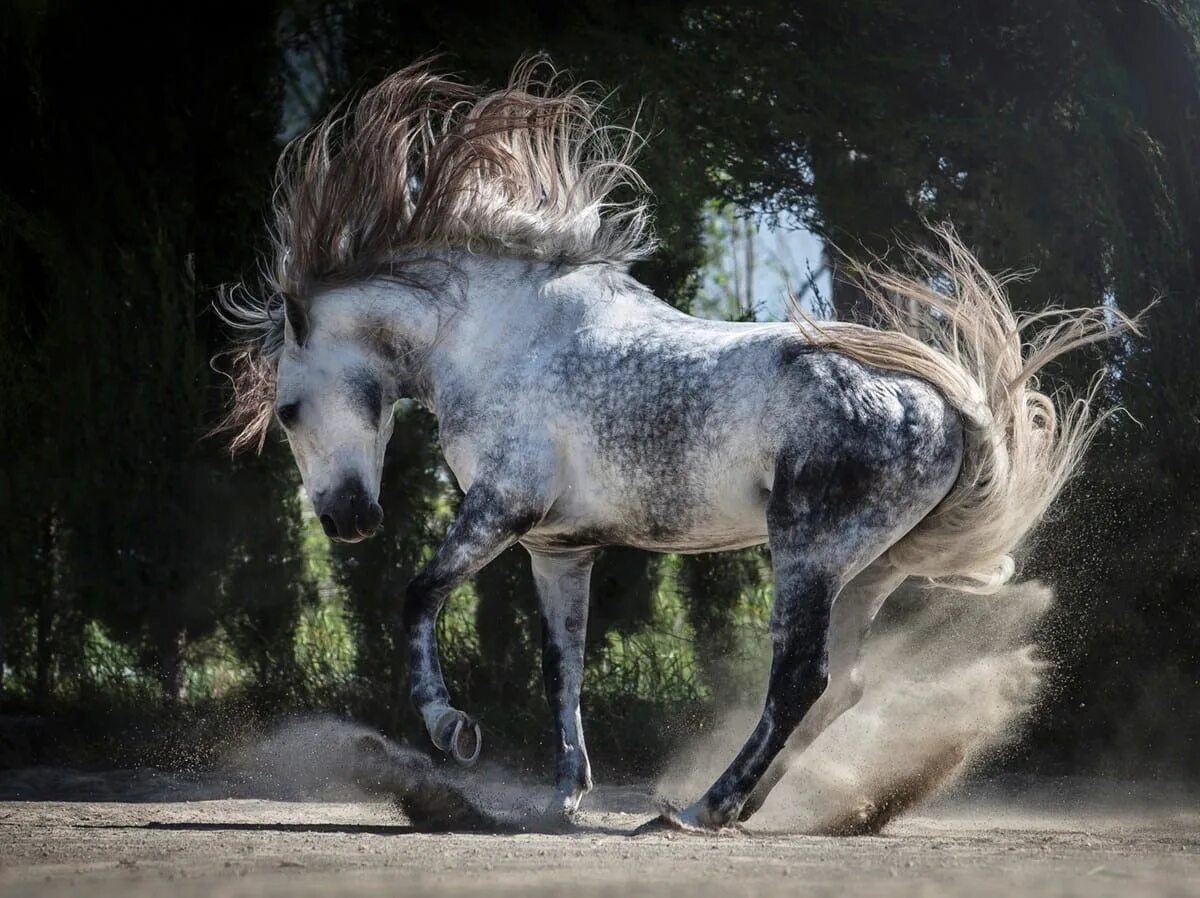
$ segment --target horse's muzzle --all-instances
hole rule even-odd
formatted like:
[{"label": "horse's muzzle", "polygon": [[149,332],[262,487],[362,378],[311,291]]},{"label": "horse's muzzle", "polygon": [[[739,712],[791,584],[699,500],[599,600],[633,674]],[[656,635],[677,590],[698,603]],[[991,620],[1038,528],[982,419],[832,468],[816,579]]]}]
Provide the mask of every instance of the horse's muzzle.
[{"label": "horse's muzzle", "polygon": [[338,489],[314,497],[314,508],[326,535],[333,539],[351,543],[358,542],[373,535],[380,529],[383,519],[383,511],[380,505],[371,498],[360,482],[351,482]]}]

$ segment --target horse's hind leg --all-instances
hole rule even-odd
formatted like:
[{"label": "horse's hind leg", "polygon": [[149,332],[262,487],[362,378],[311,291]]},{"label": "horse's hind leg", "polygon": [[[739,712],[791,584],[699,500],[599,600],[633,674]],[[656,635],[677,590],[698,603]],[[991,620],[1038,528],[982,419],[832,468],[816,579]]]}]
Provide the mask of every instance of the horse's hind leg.
[{"label": "horse's hind leg", "polygon": [[827,642],[828,652],[829,682],[825,691],[809,710],[784,748],[755,787],[740,812],[739,819],[745,821],[760,809],[771,791],[785,775],[793,762],[819,735],[844,713],[855,706],[863,694],[863,684],[859,665],[862,647],[873,621],[884,601],[902,582],[905,575],[883,562],[876,562],[853,578],[839,594],[832,608]]},{"label": "horse's hind leg", "polygon": [[774,646],[766,702],[757,726],[732,763],[700,800],[679,814],[680,825],[717,828],[736,820],[750,795],[829,683],[829,636],[831,612],[840,589],[927,514],[948,490],[957,472],[957,458],[924,455],[923,447],[915,450],[911,459],[893,451],[886,456],[857,455],[854,448],[828,454],[810,453],[799,459],[780,458],[767,515],[769,538],[775,578],[775,601],[770,626]]}]

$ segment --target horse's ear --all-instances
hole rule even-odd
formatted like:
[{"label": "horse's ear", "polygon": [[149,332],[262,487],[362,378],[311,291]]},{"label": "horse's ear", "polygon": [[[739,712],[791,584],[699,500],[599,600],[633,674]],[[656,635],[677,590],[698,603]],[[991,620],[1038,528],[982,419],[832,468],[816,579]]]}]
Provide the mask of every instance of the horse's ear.
[{"label": "horse's ear", "polygon": [[290,326],[297,345],[304,346],[308,336],[308,323],[307,314],[303,306],[296,299],[285,297],[285,316],[286,322]]}]

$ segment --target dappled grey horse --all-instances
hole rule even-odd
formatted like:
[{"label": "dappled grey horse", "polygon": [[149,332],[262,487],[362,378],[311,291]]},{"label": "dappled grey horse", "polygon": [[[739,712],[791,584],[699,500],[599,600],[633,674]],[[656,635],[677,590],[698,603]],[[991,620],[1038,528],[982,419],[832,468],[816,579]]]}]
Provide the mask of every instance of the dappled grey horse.
[{"label": "dappled grey horse", "polygon": [[380,478],[396,400],[410,396],[437,416],[444,459],[466,495],[434,558],[409,586],[402,609],[410,647],[412,696],[436,747],[469,765],[481,752],[480,728],[453,705],[439,666],[435,624],[448,592],[516,542],[529,552],[543,619],[543,675],[557,730],[557,789],[551,812],[571,815],[592,783],[580,713],[590,574],[596,550],[615,544],[683,554],[769,544],[776,588],[770,626],[774,657],[761,719],[727,769],[699,800],[673,818],[677,826],[717,828],[753,814],[794,756],[862,694],[855,670],[863,637],[883,600],[906,576],[986,592],[1012,576],[1011,552],[1047,508],[1075,467],[1097,423],[1084,399],[1060,414],[1032,379],[1041,366],[1068,348],[1109,335],[1129,323],[1105,310],[1043,313],[1036,337],[1024,339],[999,282],[982,269],[947,227],[936,231],[936,252],[913,251],[905,274],[874,264],[859,269],[860,281],[884,317],[878,326],[809,323],[721,323],[693,318],[659,300],[626,272],[654,248],[628,133],[600,123],[597,104],[526,63],[505,89],[488,94],[435,75],[423,63],[395,74],[289,147],[278,169],[273,256],[262,298],[237,290],[224,296],[223,314],[244,333],[233,367],[235,448],[261,444],[274,417],[285,430],[315,512],[329,537],[353,543],[381,527]]}]

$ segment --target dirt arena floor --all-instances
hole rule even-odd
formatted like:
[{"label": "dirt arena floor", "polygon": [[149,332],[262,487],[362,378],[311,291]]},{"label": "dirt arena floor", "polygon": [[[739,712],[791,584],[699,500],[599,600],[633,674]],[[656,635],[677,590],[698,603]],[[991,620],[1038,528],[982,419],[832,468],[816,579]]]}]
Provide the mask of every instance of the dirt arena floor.
[{"label": "dirt arena floor", "polygon": [[973,787],[916,810],[875,837],[813,837],[763,829],[712,837],[669,833],[629,837],[654,806],[649,789],[600,789],[578,831],[570,834],[467,835],[418,833],[386,801],[294,801],[212,798],[219,786],[155,788],[152,771],[98,784],[83,777],[52,787],[27,779],[24,789],[0,789],[1,796],[90,794],[102,800],[8,800],[0,802],[0,894],[7,896],[87,895],[96,898],[277,895],[620,896],[663,894],[702,896],[1004,896],[1018,895],[1103,896],[1200,895],[1200,809],[1194,792],[1174,788],[1138,789],[1100,782],[1011,782]]}]

